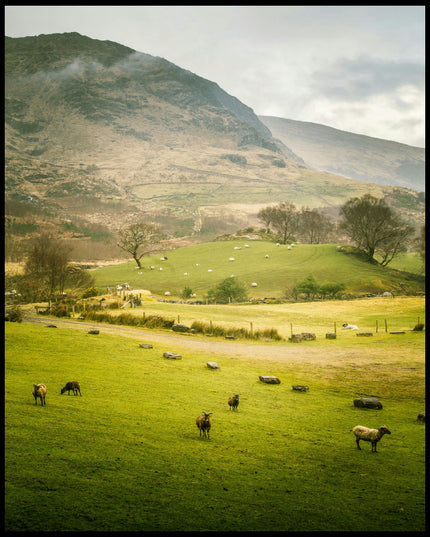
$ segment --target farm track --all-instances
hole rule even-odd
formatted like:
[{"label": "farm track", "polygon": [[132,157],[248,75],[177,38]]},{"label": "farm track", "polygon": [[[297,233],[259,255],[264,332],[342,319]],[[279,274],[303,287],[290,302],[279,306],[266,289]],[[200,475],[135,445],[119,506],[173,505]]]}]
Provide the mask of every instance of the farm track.
[{"label": "farm track", "polygon": [[352,348],[342,349],[331,348],[329,352],[322,351],[321,346],[312,344],[293,344],[286,342],[275,343],[271,342],[250,344],[240,341],[222,341],[217,338],[205,340],[200,336],[194,336],[190,334],[175,335],[171,334],[156,332],[148,329],[71,320],[45,316],[25,315],[22,322],[44,325],[55,324],[55,326],[87,330],[97,329],[101,332],[135,339],[144,342],[166,344],[166,350],[187,349],[196,352],[203,352],[211,355],[228,356],[232,358],[244,357],[259,360],[269,360],[273,362],[309,364],[318,365],[329,365],[333,367],[342,364],[351,363],[356,364],[363,361],[363,354],[361,350]]}]

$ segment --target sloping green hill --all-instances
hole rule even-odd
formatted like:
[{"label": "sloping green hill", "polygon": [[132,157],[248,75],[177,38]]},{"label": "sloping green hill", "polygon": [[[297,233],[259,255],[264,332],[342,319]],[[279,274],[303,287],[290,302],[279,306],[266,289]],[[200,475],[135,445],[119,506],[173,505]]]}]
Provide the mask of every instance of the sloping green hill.
[{"label": "sloping green hill", "polygon": [[342,282],[346,284],[346,293],[357,295],[387,291],[423,291],[424,283],[419,281],[411,274],[369,264],[352,255],[345,254],[335,244],[321,245],[297,245],[290,247],[263,241],[220,241],[179,248],[166,253],[167,260],[161,260],[162,254],[154,255],[143,259],[143,270],[138,270],[135,261],[92,270],[98,288],[112,287],[127,282],[133,289],[149,289],[153,295],[164,296],[167,291],[172,298],[179,298],[183,289],[187,286],[191,288],[197,299],[203,299],[206,293],[224,279],[233,275],[249,287],[249,297],[283,297],[286,290],[310,274],[320,283]]}]

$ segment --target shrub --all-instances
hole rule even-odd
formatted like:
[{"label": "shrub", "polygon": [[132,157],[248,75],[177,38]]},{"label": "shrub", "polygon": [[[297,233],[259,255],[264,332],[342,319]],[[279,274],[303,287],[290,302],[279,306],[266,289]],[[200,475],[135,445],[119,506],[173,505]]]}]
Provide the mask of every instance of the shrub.
[{"label": "shrub", "polygon": [[5,321],[14,322],[22,322],[23,318],[22,312],[19,306],[13,306],[5,311]]},{"label": "shrub", "polygon": [[83,292],[82,297],[83,298],[88,298],[93,297],[98,295],[98,289],[95,287],[90,287]]}]

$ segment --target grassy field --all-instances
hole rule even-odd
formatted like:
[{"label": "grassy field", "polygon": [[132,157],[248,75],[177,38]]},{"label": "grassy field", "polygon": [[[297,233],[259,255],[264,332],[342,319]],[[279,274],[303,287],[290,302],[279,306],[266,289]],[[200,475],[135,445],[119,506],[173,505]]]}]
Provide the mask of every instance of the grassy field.
[{"label": "grassy field", "polygon": [[275,328],[283,339],[287,339],[293,333],[314,332],[318,338],[324,338],[326,333],[335,331],[340,339],[349,342],[357,340],[356,332],[342,329],[342,324],[346,322],[357,325],[361,332],[371,332],[382,338],[391,331],[411,330],[418,322],[425,323],[425,299],[421,297],[379,297],[375,298],[365,298],[349,301],[340,300],[278,304],[265,304],[193,305],[144,299],[140,307],[112,310],[108,310],[111,316],[121,315],[125,310],[130,315],[140,317],[144,315],[157,315],[190,326],[195,320],[227,328],[242,328],[255,331]]},{"label": "grassy field", "polygon": [[[264,241],[218,241],[179,248],[168,252],[166,261],[161,260],[162,254],[142,258],[143,269],[139,270],[134,261],[91,270],[98,288],[104,292],[108,286],[113,290],[116,285],[126,282],[135,289],[149,289],[154,295],[163,296],[169,291],[171,298],[179,298],[184,288],[189,287],[196,295],[196,299],[203,299],[209,289],[214,287],[224,279],[233,275],[248,286],[249,296],[257,298],[268,297],[280,298],[285,295],[285,290],[312,273],[319,283],[343,282],[346,286],[346,292],[354,294],[379,293],[392,290],[410,289],[422,292],[425,284],[414,279],[407,274],[367,263],[353,256],[341,253],[334,244],[324,245],[296,245],[290,249],[285,245],[277,246],[273,243]],[[416,255],[402,256],[400,268],[404,270],[419,271]],[[257,287],[252,287],[251,283],[257,283]]]},{"label": "grassy field", "polygon": [[[16,531],[355,531],[371,525],[372,531],[423,531],[425,527],[425,426],[415,420],[425,407],[424,360],[425,333],[410,331],[419,315],[424,323],[424,299],[395,299],[370,302],[363,300],[347,302],[341,316],[362,326],[389,313],[395,327],[408,329],[404,335],[394,335],[380,331],[370,339],[343,332],[333,341],[318,336],[316,342],[265,344],[274,350],[270,357],[260,359],[257,352],[244,356],[219,354],[194,351],[188,346],[170,348],[154,340],[152,349],[140,349],[138,342],[151,342],[151,331],[141,330],[141,340],[107,334],[90,335],[86,331],[60,327],[56,329],[27,324],[5,323],[5,530]],[[295,304],[294,316],[310,331],[325,330],[325,318],[334,318],[333,304]],[[358,424],[376,428],[385,424],[393,434],[384,436],[375,455],[367,442],[358,451],[350,429]],[[210,441],[200,437],[194,419],[203,411],[214,413]],[[352,405],[354,397],[375,396],[383,403],[383,410],[358,409]],[[48,388],[45,407],[35,406],[31,392],[33,382],[44,382]],[[66,381],[79,379],[83,397],[59,395]],[[265,317],[276,305],[247,306],[253,315]],[[235,392],[241,394],[238,412],[230,412],[226,399]],[[280,377],[280,385],[266,385],[257,378],[266,374]],[[166,349],[182,353],[182,361],[162,358]],[[291,385],[297,383],[309,385],[308,393],[293,392]],[[210,360],[218,362],[222,370],[209,370],[205,364]],[[226,316],[238,314],[233,306],[225,306]],[[282,348],[292,349],[287,358],[276,352]]]}]

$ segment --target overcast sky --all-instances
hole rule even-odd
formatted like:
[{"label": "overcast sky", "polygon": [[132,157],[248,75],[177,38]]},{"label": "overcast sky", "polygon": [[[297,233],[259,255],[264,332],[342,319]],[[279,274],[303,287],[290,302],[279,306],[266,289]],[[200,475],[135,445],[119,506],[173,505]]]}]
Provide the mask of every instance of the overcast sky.
[{"label": "overcast sky", "polygon": [[417,146],[424,147],[425,65],[425,6],[110,6],[5,6],[5,36],[20,37],[54,33],[76,32],[92,38],[117,42],[140,52],[162,57],[185,69],[212,81],[253,109],[256,114],[320,123],[344,130]]}]

